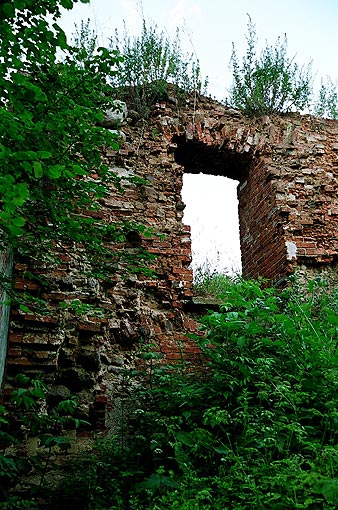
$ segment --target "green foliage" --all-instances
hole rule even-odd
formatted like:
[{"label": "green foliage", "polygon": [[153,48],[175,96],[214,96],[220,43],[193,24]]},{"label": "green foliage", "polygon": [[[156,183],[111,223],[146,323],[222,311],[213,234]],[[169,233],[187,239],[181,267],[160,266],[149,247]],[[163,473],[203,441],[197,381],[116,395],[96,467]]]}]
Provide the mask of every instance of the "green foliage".
[{"label": "green foliage", "polygon": [[75,24],[75,32],[73,35],[72,43],[74,50],[73,57],[79,67],[84,67],[88,61],[94,57],[97,53],[98,46],[98,37],[96,31],[91,29],[90,24],[90,19],[85,22],[81,20],[80,28]]},{"label": "green foliage", "polygon": [[[119,180],[101,159],[102,146],[118,148],[117,135],[99,126],[104,110],[112,104],[111,89],[106,79],[107,75],[114,75],[115,68],[120,59],[115,52],[102,47],[92,52],[92,46],[72,48],[67,43],[65,34],[56,23],[59,17],[59,6],[71,8],[74,2],[70,0],[37,2],[18,0],[11,0],[0,5],[0,31],[2,35],[0,46],[0,86],[2,91],[0,110],[0,218],[1,246],[8,246],[25,256],[41,261],[59,262],[53,254],[65,252],[74,257],[74,244],[83,248],[83,262],[90,264],[95,261],[96,273],[104,278],[116,271],[117,263],[124,254],[112,251],[113,242],[123,242],[128,231],[123,224],[109,224],[98,218],[103,199],[110,194],[112,186],[122,191]],[[144,253],[134,255],[126,254],[125,261],[130,262],[137,268],[143,267],[148,255]],[[57,61],[57,53],[61,50],[64,55],[62,62]],[[49,25],[46,19],[47,14],[53,18]]]},{"label": "green foliage", "polygon": [[311,64],[304,68],[294,62],[294,58],[290,59],[287,54],[287,42],[286,35],[282,41],[279,37],[274,46],[266,45],[258,58],[256,54],[257,39],[254,25],[249,15],[246,54],[243,58],[242,65],[239,64],[234,44],[231,59],[233,75],[233,83],[230,93],[229,103],[250,116],[258,116],[271,113],[278,113],[294,111],[302,111],[309,106],[312,92],[311,77]]},{"label": "green foliage", "polygon": [[[44,495],[46,472],[50,469],[52,448],[66,453],[71,446],[71,439],[63,434],[64,429],[76,428],[87,423],[75,417],[77,402],[76,398],[70,395],[68,399],[60,401],[53,411],[47,412],[46,407],[48,393],[47,386],[39,379],[32,379],[20,373],[16,378],[18,388],[12,391],[10,406],[0,406],[0,421],[1,425],[0,436],[0,508],[9,509],[36,508],[36,499]],[[31,438],[35,438],[39,441],[36,450],[28,455],[23,455]],[[17,483],[22,487],[18,495]]]},{"label": "green foliage", "polygon": [[[200,345],[209,362],[210,371],[203,380],[186,383],[175,396],[176,404],[189,419],[184,425],[184,434],[180,431],[175,435],[176,447],[182,458],[176,457],[182,470],[186,468],[200,478],[208,476],[208,487],[212,495],[214,507],[283,509],[302,508],[334,508],[337,503],[336,485],[338,452],[335,446],[337,438],[337,401],[334,397],[338,364],[336,352],[337,338],[337,294],[329,298],[319,287],[312,286],[312,295],[305,299],[293,288],[277,294],[273,289],[263,289],[258,283],[243,282],[228,289],[220,312],[211,313],[202,320],[207,335]],[[322,459],[328,455],[330,460],[327,464]]]},{"label": "green foliage", "polygon": [[[147,376],[148,381],[136,396],[129,446],[124,448],[105,442],[101,449],[111,451],[102,463],[102,450],[95,450],[94,465],[101,467],[100,476],[95,475],[93,485],[87,480],[87,501],[90,509],[104,508],[158,510],[223,510],[227,508],[242,510],[260,509],[271,510],[334,510],[338,503],[337,481],[338,477],[338,408],[337,387],[338,365],[337,343],[338,339],[338,292],[330,294],[321,282],[311,282],[307,294],[297,289],[297,284],[280,292],[256,282],[240,281],[226,289],[219,311],[210,313],[202,319],[205,335],[194,337],[204,355],[205,368],[193,373],[188,363],[168,367],[150,358],[151,371]],[[115,494],[125,494],[120,503],[112,496],[109,484],[113,484]],[[121,464],[120,483],[115,472]],[[69,480],[71,493],[71,474]]]},{"label": "green foliage", "polygon": [[329,77],[326,82],[322,81],[317,100],[314,106],[314,112],[316,116],[321,117],[326,117],[334,119],[338,119],[338,100],[337,83],[334,83]]},{"label": "green foliage", "polygon": [[215,270],[211,270],[209,266],[199,266],[194,272],[194,291],[195,295],[208,297],[213,298],[218,298],[223,295],[234,282],[234,277],[219,272]]},{"label": "green foliage", "polygon": [[97,317],[102,317],[103,313],[101,309],[97,308],[90,304],[82,302],[82,301],[78,299],[74,299],[66,302],[61,302],[60,304],[62,309],[71,310],[76,314],[79,315],[89,315]]},{"label": "green foliage", "polygon": [[49,509],[54,510],[70,510],[74,508],[88,508],[88,510],[96,510],[107,509],[122,510],[129,508],[137,510],[137,506],[129,506],[130,500],[138,497],[131,497],[134,485],[143,480],[145,467],[142,463],[139,452],[126,447],[122,448],[120,441],[116,436],[109,439],[97,441],[92,451],[88,451],[83,454],[74,462],[70,462],[66,468],[66,474],[60,483],[49,503]]},{"label": "green foliage", "polygon": [[116,74],[111,77],[111,84],[115,88],[118,98],[126,100],[136,110],[143,115],[147,115],[154,102],[168,98],[169,90],[169,84],[173,85],[174,95],[180,99],[184,98],[188,93],[206,91],[206,82],[202,85],[199,62],[194,59],[193,55],[182,55],[179,30],[177,29],[175,40],[171,41],[165,33],[159,31],[157,25],[148,25],[144,19],[140,36],[131,38],[128,34],[126,26],[122,35],[116,31],[115,36],[111,41],[111,47],[123,57],[122,61],[119,61]]}]

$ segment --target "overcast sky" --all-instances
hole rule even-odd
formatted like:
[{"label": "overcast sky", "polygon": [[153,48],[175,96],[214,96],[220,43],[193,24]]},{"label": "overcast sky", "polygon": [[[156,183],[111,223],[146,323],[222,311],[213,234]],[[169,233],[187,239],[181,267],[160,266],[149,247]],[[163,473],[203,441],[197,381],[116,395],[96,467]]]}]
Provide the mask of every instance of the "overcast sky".
[{"label": "overcast sky", "polygon": [[[80,25],[81,21],[90,18],[92,26],[98,34],[100,44],[104,45],[117,27],[122,34],[124,20],[131,36],[140,33],[142,18],[155,23],[172,37],[179,26],[183,50],[194,54],[199,59],[203,76],[209,78],[209,93],[220,100],[224,99],[231,84],[231,73],[229,65],[233,41],[239,58],[246,50],[247,14],[251,15],[261,46],[267,41],[273,45],[278,36],[287,35],[289,56],[294,56],[297,63],[305,65],[312,59],[316,83],[320,84],[320,78],[330,76],[334,81],[338,80],[338,72],[336,55],[338,48],[338,0],[284,0],[280,3],[269,0],[144,0],[91,0],[90,4],[78,3],[72,11],[66,11],[60,24],[69,36],[75,32],[75,24]],[[240,267],[236,197],[236,184],[223,178],[202,176],[186,176],[183,192],[183,198],[187,205],[185,212],[185,221],[192,226],[193,249],[195,253],[194,262],[195,267],[208,259],[214,267],[221,270]]]},{"label": "overcast sky", "polygon": [[285,0],[278,2],[267,0],[144,0],[91,0],[90,4],[78,3],[72,11],[67,11],[62,20],[61,24],[68,34],[73,32],[75,23],[80,24],[81,19],[90,19],[100,38],[100,43],[104,44],[109,36],[114,34],[115,28],[122,29],[124,19],[131,34],[139,34],[142,23],[142,11],[146,20],[154,21],[159,27],[165,29],[173,37],[178,26],[182,33],[182,41],[187,51],[195,52],[200,61],[203,74],[209,76],[211,94],[220,99],[224,98],[231,81],[231,73],[229,69],[229,63],[231,52],[231,43],[234,42],[238,52],[245,50],[246,44],[245,38],[248,12],[256,26],[257,35],[262,44],[267,40],[272,45],[279,36],[287,35],[290,56],[296,55],[296,61],[303,65],[313,59],[313,69],[318,77],[329,75],[337,79],[336,57],[338,37],[338,0]]}]

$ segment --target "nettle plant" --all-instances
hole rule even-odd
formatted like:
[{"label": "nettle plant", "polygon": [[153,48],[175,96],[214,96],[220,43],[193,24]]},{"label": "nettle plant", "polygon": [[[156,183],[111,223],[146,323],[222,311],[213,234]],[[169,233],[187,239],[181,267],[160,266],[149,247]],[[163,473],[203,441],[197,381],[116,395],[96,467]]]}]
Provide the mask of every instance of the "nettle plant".
[{"label": "nettle plant", "polygon": [[234,44],[230,63],[232,67],[233,83],[230,92],[229,103],[249,116],[259,116],[271,113],[280,113],[294,111],[302,111],[309,107],[312,95],[311,62],[305,67],[300,67],[287,53],[287,38],[278,38],[274,46],[266,45],[257,57],[257,39],[254,25],[249,15],[246,55],[242,58],[242,64],[239,63]]},{"label": "nettle plant", "polygon": [[122,35],[116,30],[115,37],[111,39],[110,48],[119,53],[124,58],[118,63],[117,72],[111,78],[111,83],[115,90],[118,98],[125,99],[136,110],[142,115],[148,115],[151,107],[156,101],[168,99],[170,83],[172,85],[176,101],[180,101],[189,94],[195,92],[199,93],[207,91],[207,80],[202,81],[199,62],[193,55],[183,54],[181,47],[180,33],[178,28],[174,40],[172,40],[158,29],[157,25],[152,25],[143,20],[142,29],[140,36],[131,37],[128,33],[126,25]]},{"label": "nettle plant", "polygon": [[67,434],[69,430],[90,424],[75,417],[77,404],[77,398],[69,393],[68,398],[62,399],[52,409],[48,409],[48,389],[41,379],[31,379],[25,375],[18,374],[15,381],[18,387],[12,392],[9,405],[0,405],[0,508],[11,510],[27,508],[37,508],[37,501],[44,501],[50,490],[49,470],[55,469],[55,461],[60,453],[66,453],[71,448],[72,440]]},{"label": "nettle plant", "polygon": [[186,360],[170,366],[158,361],[158,352],[147,352],[142,356],[150,364],[143,385],[135,397],[129,444],[122,447],[118,437],[111,442],[106,441],[94,450],[90,464],[94,470],[92,477],[83,477],[84,470],[75,467],[61,487],[68,489],[62,500],[71,506],[72,487],[81,483],[81,504],[93,510],[108,508],[139,510],[223,510],[227,508],[238,510],[264,509],[269,510],[335,510],[338,505],[338,397],[337,391],[338,369],[338,291],[329,292],[322,282],[311,282],[307,291],[296,283],[282,291],[266,287],[266,283],[238,280],[225,289],[219,311],[211,312],[201,319],[204,335],[192,337],[201,349],[202,365],[198,372]]},{"label": "nettle plant", "polygon": [[263,287],[257,282],[242,282],[229,286],[223,296],[223,302],[218,312],[211,312],[202,319],[205,337],[194,337],[205,356],[206,371],[191,377],[190,369],[182,376],[159,372],[157,382],[153,382],[154,407],[150,412],[151,421],[149,446],[156,444],[156,466],[162,466],[168,477],[180,486],[167,490],[163,485],[153,490],[157,497],[149,508],[183,509],[192,510],[196,508],[217,509],[231,508],[245,510],[256,508],[289,510],[301,508],[334,510],[338,503],[338,447],[338,401],[337,394],[338,358],[337,352],[338,332],[338,291],[330,294],[324,286],[314,282],[310,284],[307,296],[295,285],[281,292]]}]

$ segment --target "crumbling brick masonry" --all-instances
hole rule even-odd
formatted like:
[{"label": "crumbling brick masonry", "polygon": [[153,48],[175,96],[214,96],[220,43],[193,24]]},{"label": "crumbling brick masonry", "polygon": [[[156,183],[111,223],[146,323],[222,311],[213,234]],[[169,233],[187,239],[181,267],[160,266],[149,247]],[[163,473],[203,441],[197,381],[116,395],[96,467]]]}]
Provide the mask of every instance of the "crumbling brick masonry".
[{"label": "crumbling brick masonry", "polygon": [[[336,279],[338,240],[338,201],[337,197],[338,127],[336,122],[296,114],[250,119],[208,98],[188,98],[184,108],[168,103],[156,103],[148,120],[127,120],[121,128],[126,139],[118,153],[106,148],[103,155],[113,170],[123,177],[138,176],[146,179],[146,184],[128,187],[122,195],[114,190],[105,203],[102,213],[108,222],[118,220],[140,222],[165,236],[146,239],[136,235],[117,248],[132,250],[141,245],[157,256],[156,266],[157,278],[130,275],[125,279],[116,274],[111,285],[103,285],[97,280],[85,277],[80,263],[65,254],[63,264],[56,268],[44,266],[29,267],[29,261],[15,261],[16,289],[29,290],[47,301],[51,313],[43,318],[12,309],[4,389],[5,394],[11,391],[13,376],[20,371],[32,374],[43,372],[51,390],[51,402],[72,392],[79,394],[81,416],[92,421],[95,427],[115,429],[123,399],[128,399],[132,384],[126,380],[125,369],[138,364],[137,352],[150,346],[167,360],[174,361],[182,356],[198,357],[198,350],[186,336],[187,332],[196,331],[192,286],[190,229],[182,223],[184,206],[181,196],[183,172],[221,175],[238,180],[239,213],[243,276],[253,278],[263,276],[277,283],[295,270],[311,276],[319,273]],[[78,316],[69,310],[62,310],[59,303],[77,298],[102,310],[102,318],[88,315]],[[42,274],[49,284],[43,286],[24,277],[27,269]]]}]

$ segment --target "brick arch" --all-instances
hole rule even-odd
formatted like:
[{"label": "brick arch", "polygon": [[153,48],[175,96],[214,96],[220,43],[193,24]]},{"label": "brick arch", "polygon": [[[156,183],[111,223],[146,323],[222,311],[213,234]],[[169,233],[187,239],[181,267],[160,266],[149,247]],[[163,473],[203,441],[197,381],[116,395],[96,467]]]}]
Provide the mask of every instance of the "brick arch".
[{"label": "brick arch", "polygon": [[190,140],[186,141],[183,137],[174,137],[172,141],[176,141],[177,145],[174,155],[176,162],[184,167],[185,172],[193,174],[203,173],[209,175],[217,175],[227,177],[239,181],[243,181],[248,174],[254,158],[252,151],[239,153],[235,150],[228,149],[225,147],[221,149],[216,146],[204,143],[198,140]]}]

